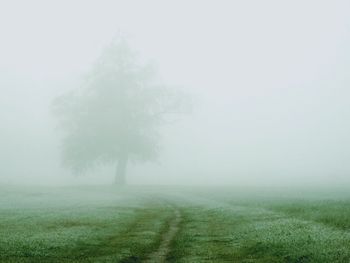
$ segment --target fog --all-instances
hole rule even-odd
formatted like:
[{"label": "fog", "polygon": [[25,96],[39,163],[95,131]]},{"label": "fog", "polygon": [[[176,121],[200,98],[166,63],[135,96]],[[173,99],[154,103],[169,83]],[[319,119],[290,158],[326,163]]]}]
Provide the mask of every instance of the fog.
[{"label": "fog", "polygon": [[131,184],[234,184],[262,185],[277,184],[343,184],[349,182],[350,164],[350,109],[349,104],[350,88],[350,2],[346,1],[125,1],[14,1],[0,2],[0,183],[61,184],[107,184],[113,182],[114,168],[107,166],[91,170],[84,176],[76,176],[60,165],[61,135],[50,108],[55,98],[82,85],[82,81],[104,49],[119,35],[125,36],[133,49],[137,51],[141,59],[155,64],[162,81],[186,93],[191,99],[191,111],[179,115],[160,127],[161,147],[156,162],[131,163],[128,168],[127,182]]}]

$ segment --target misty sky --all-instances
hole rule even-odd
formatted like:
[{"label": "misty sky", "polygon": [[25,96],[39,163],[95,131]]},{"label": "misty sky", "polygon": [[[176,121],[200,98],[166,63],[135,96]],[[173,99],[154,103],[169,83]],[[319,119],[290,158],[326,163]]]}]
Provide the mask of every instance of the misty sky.
[{"label": "misty sky", "polygon": [[[0,7],[0,182],[61,182],[69,179],[70,175],[60,167],[59,152],[59,136],[55,130],[55,121],[50,113],[49,107],[53,98],[80,85],[82,79],[101,52],[120,32],[128,38],[133,48],[138,50],[142,59],[151,60],[156,64],[164,82],[181,88],[192,95],[193,113],[182,117],[176,123],[163,127],[163,147],[158,163],[137,165],[131,168],[129,182],[134,183],[225,183],[308,182],[325,181],[344,182],[350,179],[350,104],[350,1],[185,1],[82,1],[30,1],[2,0]],[[107,183],[114,174],[107,171],[95,171],[95,180]]]}]

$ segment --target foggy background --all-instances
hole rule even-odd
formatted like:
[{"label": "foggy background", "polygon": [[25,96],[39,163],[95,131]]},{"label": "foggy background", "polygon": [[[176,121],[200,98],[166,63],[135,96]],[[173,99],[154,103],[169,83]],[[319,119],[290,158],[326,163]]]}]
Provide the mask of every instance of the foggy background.
[{"label": "foggy background", "polygon": [[128,166],[128,182],[134,184],[247,184],[348,183],[350,170],[350,109],[349,105],[350,69],[350,1],[123,1],[0,1],[0,183],[53,183],[57,184],[76,183],[111,183],[114,176],[114,167],[92,171],[87,177],[74,177],[60,166],[59,132],[55,131],[57,123],[50,111],[50,105],[55,97],[79,86],[83,77],[104,48],[122,31],[143,59],[155,61],[164,83],[179,86],[192,96],[193,112],[162,128],[162,150],[157,162]]}]

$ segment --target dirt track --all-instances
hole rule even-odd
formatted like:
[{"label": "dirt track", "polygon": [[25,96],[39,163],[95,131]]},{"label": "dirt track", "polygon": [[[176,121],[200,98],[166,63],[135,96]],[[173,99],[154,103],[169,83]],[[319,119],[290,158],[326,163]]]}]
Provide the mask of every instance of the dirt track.
[{"label": "dirt track", "polygon": [[168,231],[166,232],[162,235],[162,239],[160,245],[157,250],[152,253],[147,257],[149,258],[143,262],[149,263],[162,262],[166,262],[167,256],[169,254],[170,250],[170,244],[174,238],[179,229],[179,225],[182,219],[181,213],[177,208],[174,212],[174,217],[170,220],[169,225]]}]

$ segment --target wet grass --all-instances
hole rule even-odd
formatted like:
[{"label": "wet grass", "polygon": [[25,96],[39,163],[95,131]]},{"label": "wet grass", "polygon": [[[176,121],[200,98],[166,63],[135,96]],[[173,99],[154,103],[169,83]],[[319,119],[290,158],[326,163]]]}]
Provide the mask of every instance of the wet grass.
[{"label": "wet grass", "polygon": [[173,262],[316,262],[350,262],[350,233],[328,227],[318,223],[291,218],[287,216],[258,209],[253,213],[247,210],[247,215],[240,209],[235,210],[234,206],[231,210],[194,208],[184,208],[184,219],[181,230],[177,238],[173,243],[173,248],[171,258],[177,259]]},{"label": "wet grass", "polygon": [[183,220],[180,232],[172,244],[173,248],[169,258],[176,262],[264,262],[268,263],[279,262],[299,263],[306,262],[322,263],[335,262],[350,262],[350,233],[348,228],[350,219],[349,204],[343,197],[339,200],[323,200],[322,195],[317,198],[302,199],[293,197],[287,197],[279,198],[275,196],[261,197],[238,198],[236,193],[201,193],[196,198],[192,198],[192,203],[188,202],[182,207],[183,215]]},{"label": "wet grass", "polygon": [[155,201],[133,196],[133,194],[121,200],[114,199],[115,205],[110,206],[110,196],[106,197],[95,195],[99,202],[81,199],[87,193],[78,191],[74,199],[62,203],[50,194],[44,196],[52,200],[46,200],[44,205],[34,200],[31,206],[25,200],[25,207],[19,199],[15,200],[15,207],[2,207],[0,221],[1,232],[0,239],[0,262],[139,262],[159,246],[160,238],[167,227],[167,222],[173,211]]},{"label": "wet grass", "polygon": [[276,202],[267,206],[270,210],[271,209],[275,211],[281,212],[291,217],[295,217],[313,221],[344,230],[350,230],[350,201],[340,200],[323,200],[319,201],[297,200],[292,200],[285,202]]},{"label": "wet grass", "polygon": [[159,247],[164,233],[168,230],[175,208],[181,212],[181,218],[176,235],[170,244],[170,252],[167,256],[168,262],[264,262],[268,263],[281,262],[297,263],[310,262],[319,263],[332,262],[350,262],[350,204],[346,196],[339,198],[323,198],[322,194],[317,198],[275,197],[245,196],[233,191],[196,191],[177,188],[168,190],[144,188],[133,188],[126,190],[105,187],[85,188],[72,188],[49,190],[41,188],[28,190],[12,189],[0,192],[0,262],[141,262]]}]

